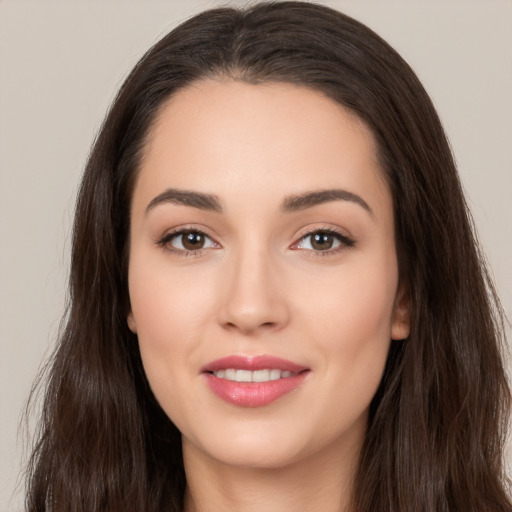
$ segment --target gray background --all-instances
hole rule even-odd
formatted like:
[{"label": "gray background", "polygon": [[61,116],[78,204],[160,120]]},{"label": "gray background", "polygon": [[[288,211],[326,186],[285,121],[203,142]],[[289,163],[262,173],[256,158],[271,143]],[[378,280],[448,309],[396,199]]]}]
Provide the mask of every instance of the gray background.
[{"label": "gray background", "polygon": [[[204,8],[220,5],[218,1],[62,1],[0,0],[0,400],[0,512],[22,510],[22,492],[16,486],[23,458],[24,443],[23,430],[19,430],[20,415],[40,363],[54,342],[64,304],[71,220],[76,189],[88,150],[107,108],[124,77],[145,50],[176,23]],[[393,45],[412,65],[434,100],[449,135],[476,224],[507,313],[512,318],[512,2],[508,0],[445,0],[423,1],[342,0],[319,2],[336,7],[368,24]]]}]

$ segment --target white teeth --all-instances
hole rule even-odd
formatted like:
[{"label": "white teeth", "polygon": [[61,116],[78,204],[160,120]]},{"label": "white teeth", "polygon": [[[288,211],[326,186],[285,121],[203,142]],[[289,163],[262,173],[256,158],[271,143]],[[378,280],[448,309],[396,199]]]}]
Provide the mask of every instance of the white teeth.
[{"label": "white teeth", "polygon": [[252,372],[253,373],[252,377],[252,381],[255,382],[264,382],[269,380],[270,370],[266,369],[262,370],[260,370]]},{"label": "white teeth", "polygon": [[238,382],[264,382],[276,380],[283,378],[288,378],[297,374],[290,371],[275,369],[266,369],[253,371],[236,369],[222,369],[214,372],[213,373],[216,377]]},{"label": "white teeth", "polygon": [[248,370],[236,370],[236,375],[235,380],[238,382],[252,382],[252,372]]},{"label": "white teeth", "polygon": [[236,370],[234,369],[227,369],[225,370],[224,371],[224,378],[228,380],[232,380],[232,381],[236,380]]},{"label": "white teeth", "polygon": [[272,369],[271,371],[270,369],[270,374],[269,379],[272,380],[276,380],[280,378],[281,376],[281,370],[277,369]]}]

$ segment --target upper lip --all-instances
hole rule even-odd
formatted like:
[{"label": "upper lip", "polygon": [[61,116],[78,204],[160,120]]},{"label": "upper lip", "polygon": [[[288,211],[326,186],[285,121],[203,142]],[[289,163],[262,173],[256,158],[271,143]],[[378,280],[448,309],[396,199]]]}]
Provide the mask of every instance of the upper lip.
[{"label": "upper lip", "polygon": [[222,369],[237,369],[253,371],[268,369],[278,369],[298,373],[308,369],[307,367],[284,359],[269,355],[248,356],[244,355],[232,355],[209,362],[200,369],[201,373],[210,372],[215,372]]}]

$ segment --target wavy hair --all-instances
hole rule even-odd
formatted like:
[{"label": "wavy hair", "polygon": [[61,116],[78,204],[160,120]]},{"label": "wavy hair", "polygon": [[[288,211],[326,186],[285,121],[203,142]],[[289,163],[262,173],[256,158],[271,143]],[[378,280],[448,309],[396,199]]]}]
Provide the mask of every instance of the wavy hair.
[{"label": "wavy hair", "polygon": [[27,512],[118,512],[130,510],[157,512],[182,510],[185,479],[179,432],[154,399],[143,370],[137,340],[127,327],[129,304],[127,279],[130,200],[148,132],[163,103],[177,90],[204,78],[227,77],[249,83],[282,82],[302,85],[318,91],[354,112],[371,129],[377,141],[379,162],[392,194],[400,278],[409,288],[412,320],[409,339],[392,342],[382,382],[370,406],[369,421],[355,481],[353,507],[356,512],[483,512],[512,511],[502,462],[510,398],[500,351],[504,341],[502,311],[480,253],[447,138],[431,101],[410,67],[385,41],[361,23],[328,7],[302,2],[258,3],[246,9],[223,8],[206,11],[181,24],[150,49],[135,67],[119,91],[91,151],[79,191],[74,222],[68,308],[55,352],[47,366],[42,417],[27,476]]}]

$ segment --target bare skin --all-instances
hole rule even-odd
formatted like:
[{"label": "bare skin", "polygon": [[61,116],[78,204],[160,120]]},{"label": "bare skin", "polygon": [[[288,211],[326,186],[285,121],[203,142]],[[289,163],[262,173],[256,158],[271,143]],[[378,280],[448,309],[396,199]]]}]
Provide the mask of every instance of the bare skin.
[{"label": "bare skin", "polygon": [[[133,195],[130,240],[129,284],[131,307],[127,323],[138,336],[144,367],[153,391],[163,409],[181,431],[187,483],[185,512],[271,512],[349,512],[352,482],[367,423],[368,408],[381,379],[391,339],[404,339],[409,333],[409,310],[403,286],[399,284],[391,197],[376,158],[373,135],[357,117],[316,91],[287,84],[250,85],[227,79],[200,82],[177,92],[164,106],[150,134]],[[211,371],[212,361],[230,357],[251,360],[259,356],[278,358],[300,367],[300,383],[274,400],[260,392],[256,401],[237,402],[233,396],[218,394],[212,382],[244,394],[247,384],[234,381],[223,371]],[[291,378],[283,372],[279,379]]]},{"label": "bare skin", "polygon": [[[187,443],[186,448],[187,471],[191,476],[187,493],[185,511],[190,512],[223,510],[233,512],[241,510],[245,512],[276,511],[284,510],[289,511],[350,511],[347,500],[350,495],[350,483],[353,468],[339,460],[340,453],[335,446],[329,448],[329,453],[322,453],[303,464],[293,464],[288,467],[272,469],[240,469],[235,473],[230,468],[213,461],[205,463],[204,458],[193,453],[194,448]],[[349,450],[344,460],[356,460],[355,445],[352,454]],[[312,478],[310,467],[318,468],[320,472]]]}]

